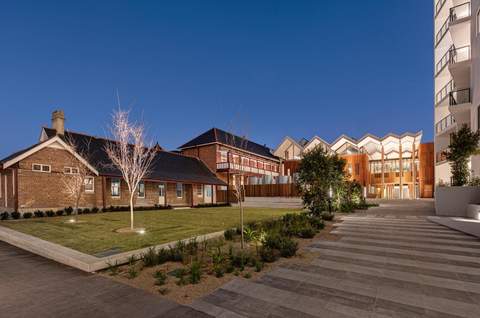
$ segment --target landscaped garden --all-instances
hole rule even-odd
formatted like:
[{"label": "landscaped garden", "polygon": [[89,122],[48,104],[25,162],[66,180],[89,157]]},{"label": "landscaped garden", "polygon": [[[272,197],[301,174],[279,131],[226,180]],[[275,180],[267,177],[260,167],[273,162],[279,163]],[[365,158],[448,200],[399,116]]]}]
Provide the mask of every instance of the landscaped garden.
[{"label": "landscaped garden", "polygon": [[[179,240],[232,228],[239,224],[239,213],[238,208],[230,207],[197,208],[196,209],[140,211],[135,212],[135,221],[137,226],[145,229],[145,234],[131,233],[116,233],[117,229],[128,227],[130,223],[130,214],[125,212],[112,212],[83,214],[76,216],[77,222],[68,224],[69,216],[39,217],[25,219],[2,221],[0,225],[52,242],[89,254],[94,254],[110,250],[127,251]],[[287,213],[298,212],[291,209],[251,208],[245,208],[244,216],[246,222],[276,219]]]}]

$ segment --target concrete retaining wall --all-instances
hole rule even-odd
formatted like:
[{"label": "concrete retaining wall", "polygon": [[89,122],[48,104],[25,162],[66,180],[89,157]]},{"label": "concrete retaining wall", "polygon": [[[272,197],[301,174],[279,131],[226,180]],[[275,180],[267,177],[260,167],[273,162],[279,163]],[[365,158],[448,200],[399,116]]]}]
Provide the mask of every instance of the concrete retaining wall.
[{"label": "concrete retaining wall", "polygon": [[480,187],[465,186],[467,187],[437,187],[435,193],[435,205],[436,215],[440,216],[444,216],[467,217],[467,212],[469,204],[480,204]]}]

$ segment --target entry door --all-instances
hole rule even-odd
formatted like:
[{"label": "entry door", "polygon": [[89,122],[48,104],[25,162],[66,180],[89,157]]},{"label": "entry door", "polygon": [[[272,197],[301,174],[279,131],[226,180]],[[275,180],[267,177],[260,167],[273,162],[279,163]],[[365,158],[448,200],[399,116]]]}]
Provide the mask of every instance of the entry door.
[{"label": "entry door", "polygon": [[410,199],[410,195],[409,186],[407,185],[403,185],[403,199]]},{"label": "entry door", "polygon": [[400,197],[400,186],[396,185],[393,188],[393,199],[399,199]]},{"label": "entry door", "polygon": [[165,184],[159,184],[159,200],[158,204],[163,206],[164,204],[165,206]]}]

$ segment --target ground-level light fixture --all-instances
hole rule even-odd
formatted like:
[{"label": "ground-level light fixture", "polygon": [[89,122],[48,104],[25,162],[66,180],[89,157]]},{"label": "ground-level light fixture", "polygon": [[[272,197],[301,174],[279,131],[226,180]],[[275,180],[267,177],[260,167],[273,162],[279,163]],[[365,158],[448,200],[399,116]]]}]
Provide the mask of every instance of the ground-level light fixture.
[{"label": "ground-level light fixture", "polygon": [[77,221],[74,219],[70,219],[69,218],[68,223],[74,223]]},{"label": "ground-level light fixture", "polygon": [[144,235],[146,232],[144,228],[141,228],[137,230],[137,233],[141,235]]}]

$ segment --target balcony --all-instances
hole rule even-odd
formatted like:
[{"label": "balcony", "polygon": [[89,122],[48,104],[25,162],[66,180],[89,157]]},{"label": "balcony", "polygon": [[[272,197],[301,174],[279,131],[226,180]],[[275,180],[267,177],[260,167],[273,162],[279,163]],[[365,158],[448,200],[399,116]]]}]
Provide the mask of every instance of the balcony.
[{"label": "balcony", "polygon": [[456,121],[453,115],[451,114],[448,115],[435,124],[435,132],[437,136],[447,132],[449,131],[456,126]]},{"label": "balcony", "polygon": [[436,106],[439,106],[444,103],[443,102],[447,100],[447,98],[450,94],[455,88],[455,84],[453,80],[450,80],[445,86],[438,91],[435,97],[435,102]]},{"label": "balcony", "polygon": [[435,76],[438,76],[446,67],[449,64],[451,51],[455,49],[454,45],[453,47],[452,45],[447,51],[436,64],[435,69]]},{"label": "balcony", "polygon": [[445,21],[435,36],[435,47],[437,47],[446,34],[448,32],[449,28],[450,17],[447,17]]},{"label": "balcony", "polygon": [[470,86],[470,79],[471,57],[471,50],[470,46],[465,46],[461,47],[452,47],[449,51],[449,70],[455,83],[459,87],[466,87]]},{"label": "balcony", "polygon": [[277,172],[271,171],[263,169],[240,164],[236,163],[222,162],[218,162],[216,165],[218,171],[231,171],[246,172],[255,174],[266,175],[278,176],[280,174]]},{"label": "balcony", "polygon": [[456,106],[466,104],[470,104],[471,102],[471,92],[469,88],[465,89],[463,89],[450,92],[450,98],[449,105],[452,106]]},{"label": "balcony", "polygon": [[450,13],[449,17],[450,25],[463,22],[463,20],[470,17],[471,13],[471,7],[470,2],[466,2],[466,3],[461,4],[454,7],[450,8]]},{"label": "balcony", "polygon": [[435,16],[436,18],[445,4],[446,2],[446,0],[438,0],[435,5]]}]

